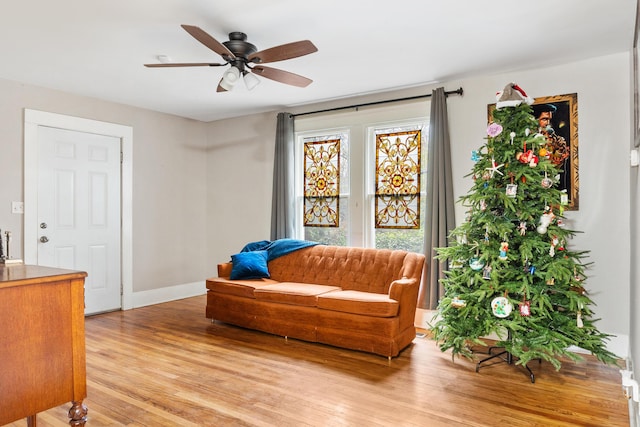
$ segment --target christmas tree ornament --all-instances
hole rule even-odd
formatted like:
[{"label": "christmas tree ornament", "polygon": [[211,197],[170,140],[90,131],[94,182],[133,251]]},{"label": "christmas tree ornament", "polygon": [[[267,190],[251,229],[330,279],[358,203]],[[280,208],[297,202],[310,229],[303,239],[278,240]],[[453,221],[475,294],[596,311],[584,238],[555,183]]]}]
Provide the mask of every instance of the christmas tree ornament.
[{"label": "christmas tree ornament", "polygon": [[574,268],[574,272],[573,277],[576,282],[580,282],[582,281],[582,277],[577,273],[577,270],[575,266]]},{"label": "christmas tree ornament", "polygon": [[520,221],[518,228],[519,233],[521,236],[525,236],[527,227],[527,222],[525,221]]},{"label": "christmas tree ornament", "polygon": [[515,176],[513,172],[509,172],[510,184],[507,184],[505,189],[505,193],[507,197],[514,198],[517,196],[517,188],[518,188],[517,184],[514,184],[514,178]]},{"label": "christmas tree ornament", "polygon": [[478,150],[472,150],[471,155],[471,160],[475,162],[479,161],[480,159],[480,154]]},{"label": "christmas tree ornament", "polygon": [[526,128],[524,132],[525,132],[525,136],[527,137],[529,136],[531,132],[529,128]]},{"label": "christmas tree ornament", "polygon": [[560,196],[560,201],[562,205],[566,205],[569,203],[568,196],[566,192],[566,190],[561,190],[565,192]]},{"label": "christmas tree ornament", "polygon": [[503,128],[500,124],[494,123],[490,123],[487,129],[487,134],[491,137],[495,137],[501,134],[503,130]]},{"label": "christmas tree ornament", "polygon": [[510,134],[510,141],[511,145],[513,145],[514,139],[516,135],[516,133],[512,131]]},{"label": "christmas tree ornament", "polygon": [[541,182],[541,186],[546,189],[548,189],[552,187],[553,185],[553,180],[552,180],[549,178],[548,178],[546,170],[545,169],[544,177]]},{"label": "christmas tree ornament", "polygon": [[543,158],[548,159],[549,155],[548,150],[544,147],[543,147],[539,149],[538,154],[541,157],[539,158]]},{"label": "christmas tree ornament", "polygon": [[503,241],[500,245],[499,256],[498,258],[501,260],[507,260],[507,252],[509,248],[509,244],[507,241]]},{"label": "christmas tree ornament", "polygon": [[579,328],[583,328],[584,326],[582,318],[582,312],[578,310],[576,318],[577,322],[577,327]]},{"label": "christmas tree ornament", "polygon": [[518,152],[516,155],[516,159],[520,162],[524,164],[529,164],[530,167],[536,167],[539,162],[539,157],[534,154],[532,150],[526,150],[526,147],[524,152]]},{"label": "christmas tree ornament", "polygon": [[546,281],[546,284],[550,286],[554,286],[555,284],[555,278],[552,277]]},{"label": "christmas tree ornament", "polygon": [[489,265],[488,265],[483,268],[483,279],[489,280],[490,278],[491,280],[491,275],[492,267]]},{"label": "christmas tree ornament", "polygon": [[507,297],[502,296],[492,299],[491,306],[493,315],[499,318],[505,318],[509,316],[512,311],[513,307]]},{"label": "christmas tree ornament", "polygon": [[580,295],[585,295],[586,293],[586,291],[582,286],[578,285],[572,285],[570,288],[571,291],[576,293]]},{"label": "christmas tree ornament", "polygon": [[531,314],[530,305],[530,301],[523,301],[519,306],[520,315],[524,317],[529,317]]},{"label": "christmas tree ornament", "polygon": [[555,256],[555,247],[558,245],[559,241],[557,237],[558,236],[553,236],[551,240],[551,243],[549,253],[550,256],[553,257]]},{"label": "christmas tree ornament", "polygon": [[524,90],[514,83],[508,83],[502,91],[497,92],[496,97],[496,109],[501,109],[507,107],[515,107],[523,103],[523,102],[529,105],[533,104],[534,100],[526,94]]},{"label": "christmas tree ornament", "polygon": [[453,298],[451,302],[451,306],[455,308],[462,308],[466,306],[466,301],[461,299],[460,300],[457,296]]},{"label": "christmas tree ornament", "polygon": [[502,164],[498,165],[495,161],[495,160],[492,156],[492,163],[491,161],[492,166],[489,168],[485,168],[489,173],[490,174],[490,178],[494,178],[494,173],[499,173],[497,174],[503,175],[503,173],[498,169],[505,166]]},{"label": "christmas tree ornament", "polygon": [[552,222],[555,217],[555,216],[552,211],[549,207],[545,207],[545,213],[543,213],[540,219],[539,225],[536,230],[540,234],[545,234],[547,231],[549,226]]},{"label": "christmas tree ornament", "polygon": [[469,264],[470,268],[474,271],[478,271],[482,270],[485,265],[485,261],[479,258],[475,257],[474,257],[469,260]]}]

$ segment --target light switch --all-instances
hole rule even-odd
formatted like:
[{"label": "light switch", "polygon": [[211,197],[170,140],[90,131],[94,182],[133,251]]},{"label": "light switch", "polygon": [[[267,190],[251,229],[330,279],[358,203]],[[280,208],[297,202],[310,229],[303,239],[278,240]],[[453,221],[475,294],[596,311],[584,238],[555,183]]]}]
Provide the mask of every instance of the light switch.
[{"label": "light switch", "polygon": [[24,212],[24,206],[23,202],[19,202],[13,201],[12,204],[12,213],[17,214],[23,214]]}]

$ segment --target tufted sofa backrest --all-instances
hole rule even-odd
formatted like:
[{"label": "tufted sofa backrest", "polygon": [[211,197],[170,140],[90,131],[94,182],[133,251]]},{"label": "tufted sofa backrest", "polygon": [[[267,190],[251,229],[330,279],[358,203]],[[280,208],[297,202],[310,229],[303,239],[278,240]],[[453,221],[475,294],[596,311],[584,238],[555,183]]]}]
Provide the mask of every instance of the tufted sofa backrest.
[{"label": "tufted sofa backrest", "polygon": [[390,284],[395,280],[403,278],[414,278],[420,283],[420,271],[425,259],[424,255],[398,250],[364,248],[318,245],[291,252],[269,262],[268,267],[272,279],[279,281],[294,282],[339,286],[346,290],[353,290],[378,293],[388,293]]}]

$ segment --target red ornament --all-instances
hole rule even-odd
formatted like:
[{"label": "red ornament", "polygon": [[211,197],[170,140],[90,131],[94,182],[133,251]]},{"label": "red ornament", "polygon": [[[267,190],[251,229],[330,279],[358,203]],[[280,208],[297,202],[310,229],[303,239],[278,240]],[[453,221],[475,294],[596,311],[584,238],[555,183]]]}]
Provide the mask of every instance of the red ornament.
[{"label": "red ornament", "polygon": [[519,309],[521,316],[525,317],[529,317],[531,314],[530,305],[530,301],[524,301],[519,305]]}]

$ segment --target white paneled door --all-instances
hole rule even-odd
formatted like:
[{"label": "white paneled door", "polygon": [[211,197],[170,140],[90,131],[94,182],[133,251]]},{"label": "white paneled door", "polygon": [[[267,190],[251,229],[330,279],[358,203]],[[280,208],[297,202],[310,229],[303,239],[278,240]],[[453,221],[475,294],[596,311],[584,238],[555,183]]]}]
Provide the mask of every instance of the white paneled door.
[{"label": "white paneled door", "polygon": [[86,271],[88,276],[85,282],[85,314],[121,309],[121,268],[120,171],[120,138],[49,127],[39,127],[38,134],[38,264],[47,266]]}]

